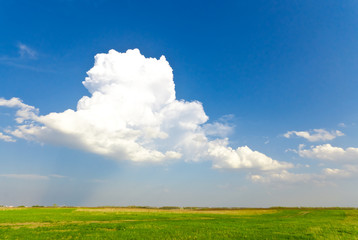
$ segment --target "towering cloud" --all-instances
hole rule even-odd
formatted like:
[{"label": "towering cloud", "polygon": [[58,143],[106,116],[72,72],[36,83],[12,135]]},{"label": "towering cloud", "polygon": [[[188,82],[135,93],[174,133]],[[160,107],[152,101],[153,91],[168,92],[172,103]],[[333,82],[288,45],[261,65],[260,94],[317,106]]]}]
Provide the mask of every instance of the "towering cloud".
[{"label": "towering cloud", "polygon": [[[225,134],[231,131],[231,127],[221,123],[215,123],[207,124],[208,118],[201,103],[196,101],[176,100],[172,69],[163,55],[160,59],[146,58],[136,49],[122,53],[112,50],[107,54],[96,54],[94,67],[87,72],[88,76],[83,83],[91,95],[82,97],[78,102],[76,110],[69,109],[60,113],[53,112],[47,115],[39,115],[37,109],[23,103],[19,98],[13,98],[9,100],[0,99],[0,106],[14,107],[19,108],[16,114],[17,126],[7,133],[18,138],[47,143],[64,145],[106,156],[118,160],[126,160],[138,162],[148,161],[157,162],[173,159],[183,159],[187,161],[212,160],[214,168],[251,168],[265,171],[289,168],[291,164],[274,160],[261,153],[252,150],[246,146],[235,149],[231,148]],[[215,135],[220,139],[211,139]]]}]

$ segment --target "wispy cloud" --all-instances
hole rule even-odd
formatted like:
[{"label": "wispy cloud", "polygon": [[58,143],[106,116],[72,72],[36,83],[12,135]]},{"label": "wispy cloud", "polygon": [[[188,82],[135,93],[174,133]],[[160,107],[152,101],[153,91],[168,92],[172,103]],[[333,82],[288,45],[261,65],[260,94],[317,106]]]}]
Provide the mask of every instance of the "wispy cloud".
[{"label": "wispy cloud", "polygon": [[48,180],[49,178],[50,177],[41,175],[33,174],[0,174],[0,177],[12,178],[17,179],[34,180]]},{"label": "wispy cloud", "polygon": [[37,57],[37,52],[33,49],[26,45],[22,43],[20,43],[18,44],[19,54],[21,58],[25,58],[36,59]]},{"label": "wispy cloud", "polygon": [[296,134],[297,137],[301,137],[311,142],[322,141],[327,141],[332,140],[339,136],[344,136],[344,133],[340,132],[342,131],[337,130],[329,132],[327,130],[323,129],[312,129],[314,130],[306,131],[289,131],[283,135],[284,137],[289,138]]},{"label": "wispy cloud", "polygon": [[109,180],[97,179],[90,179],[89,182],[96,183],[107,183],[108,181]]},{"label": "wispy cloud", "polygon": [[16,179],[33,180],[48,180],[52,178],[66,178],[68,177],[56,174],[45,175],[31,174],[0,174],[0,177],[2,177]]},{"label": "wispy cloud", "polygon": [[8,56],[4,55],[0,56],[0,64],[28,70],[39,72],[51,72],[53,71],[49,70],[42,69],[36,66],[32,66],[31,67],[30,62],[37,60],[39,55],[37,51],[22,43],[18,43],[17,47],[18,51],[18,55],[12,56]]},{"label": "wispy cloud", "polygon": [[30,59],[34,60],[37,59],[38,55],[37,51],[22,43],[18,43],[17,47],[18,49],[18,55],[16,56],[0,56],[0,62],[4,63],[17,64],[21,65],[21,63],[23,60]]},{"label": "wispy cloud", "polygon": [[56,178],[67,178],[67,176],[65,176],[57,174],[50,174],[49,177]]}]

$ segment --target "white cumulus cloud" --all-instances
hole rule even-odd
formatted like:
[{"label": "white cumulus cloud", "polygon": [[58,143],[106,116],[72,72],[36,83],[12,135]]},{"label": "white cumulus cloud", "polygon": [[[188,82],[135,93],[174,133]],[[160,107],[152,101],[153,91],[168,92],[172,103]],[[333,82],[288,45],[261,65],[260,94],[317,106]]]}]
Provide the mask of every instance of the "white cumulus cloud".
[{"label": "white cumulus cloud", "polygon": [[338,147],[333,146],[330,144],[322,144],[324,145],[311,146],[310,148],[304,149],[304,145],[300,145],[298,152],[298,153],[301,157],[333,161],[357,161],[358,164],[358,148],[349,147],[345,149]]},{"label": "white cumulus cloud", "polygon": [[12,136],[6,135],[0,132],[0,140],[2,140],[6,142],[16,142],[16,140],[11,137]]},{"label": "white cumulus cloud", "polygon": [[289,131],[283,135],[284,137],[289,138],[295,135],[298,137],[302,137],[311,142],[321,141],[325,141],[332,140],[339,136],[344,136],[344,135],[341,131],[337,130],[333,131],[330,132],[324,129],[315,129],[311,131]]},{"label": "white cumulus cloud", "polygon": [[19,123],[23,123],[25,119],[26,120],[28,119],[32,120],[36,120],[37,119],[38,109],[23,103],[19,98],[15,98],[15,97],[9,100],[3,99],[5,98],[0,98],[0,106],[8,107],[12,108],[16,108],[20,109],[16,112],[16,121]]},{"label": "white cumulus cloud", "polygon": [[227,139],[220,139],[209,142],[209,153],[213,158],[213,168],[231,168],[235,169],[244,168],[252,168],[267,171],[271,170],[275,170],[294,167],[293,165],[288,163],[280,162],[276,161],[262,153],[252,150],[246,146],[236,148],[238,149],[233,149],[230,147],[228,147],[228,143]]},{"label": "white cumulus cloud", "polygon": [[293,173],[286,170],[281,170],[283,171],[275,172],[270,172],[266,174],[254,174],[249,176],[250,180],[254,182],[263,183],[281,182],[288,183],[292,183],[305,182],[303,183],[311,182],[315,177],[315,175],[304,173]]},{"label": "white cumulus cloud", "polygon": [[[183,159],[187,161],[212,160],[214,168],[252,168],[260,170],[271,170],[289,168],[291,164],[274,160],[262,153],[252,150],[247,146],[234,149],[228,146],[229,142],[225,135],[232,131],[232,127],[221,122],[207,123],[209,117],[205,114],[202,104],[196,100],[191,102],[176,99],[172,69],[163,55],[160,59],[143,57],[137,48],[123,53],[111,50],[106,54],[96,54],[94,67],[87,72],[88,76],[83,83],[91,95],[82,97],[78,102],[76,110],[69,109],[63,112],[53,112],[46,115],[39,115],[37,108],[24,104],[19,98],[13,98],[9,100],[0,99],[0,106],[20,108],[16,114],[17,126],[12,128],[8,133],[15,137],[45,143],[58,144],[80,149],[119,160],[126,160],[138,162],[158,162],[173,159]],[[218,139],[211,139],[214,135]]]},{"label": "white cumulus cloud", "polygon": [[348,171],[343,169],[330,168],[326,168],[322,170],[322,171],[325,176],[340,177],[349,177],[351,174],[352,173]]}]

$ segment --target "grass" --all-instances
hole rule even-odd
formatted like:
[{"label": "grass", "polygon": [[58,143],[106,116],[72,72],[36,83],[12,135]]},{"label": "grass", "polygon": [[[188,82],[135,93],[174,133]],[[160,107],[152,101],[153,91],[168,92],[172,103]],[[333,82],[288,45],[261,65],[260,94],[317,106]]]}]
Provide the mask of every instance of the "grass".
[{"label": "grass", "polygon": [[0,239],[323,239],[358,239],[358,209],[348,209],[282,208],[260,209],[202,209],[198,208],[184,209],[173,208],[165,209],[137,208],[53,208],[38,207],[34,208],[0,208]]}]

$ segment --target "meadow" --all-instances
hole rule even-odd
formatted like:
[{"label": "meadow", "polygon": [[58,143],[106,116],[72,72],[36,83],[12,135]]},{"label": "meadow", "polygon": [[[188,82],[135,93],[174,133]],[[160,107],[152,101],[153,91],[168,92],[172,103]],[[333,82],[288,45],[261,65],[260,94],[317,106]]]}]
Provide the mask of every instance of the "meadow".
[{"label": "meadow", "polygon": [[30,208],[0,208],[0,239],[129,239],[326,239],[358,239],[358,210],[354,209],[328,208],[279,208],[257,209],[202,209],[198,208],[182,209],[173,209],[137,208],[129,207],[125,208],[109,207],[98,208],[60,207],[32,207]]}]

